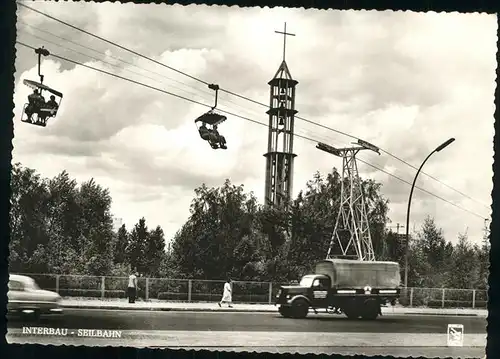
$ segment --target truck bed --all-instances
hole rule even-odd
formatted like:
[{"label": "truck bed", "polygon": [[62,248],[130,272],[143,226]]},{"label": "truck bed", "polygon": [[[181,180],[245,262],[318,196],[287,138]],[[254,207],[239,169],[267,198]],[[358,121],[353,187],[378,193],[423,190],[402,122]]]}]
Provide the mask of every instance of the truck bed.
[{"label": "truck bed", "polygon": [[394,289],[399,287],[401,280],[399,263],[394,262],[372,261],[362,261],[342,259],[329,259],[317,262],[315,273],[318,274],[328,275],[331,279],[333,288],[344,288],[361,289],[367,286],[374,288],[381,288]]}]

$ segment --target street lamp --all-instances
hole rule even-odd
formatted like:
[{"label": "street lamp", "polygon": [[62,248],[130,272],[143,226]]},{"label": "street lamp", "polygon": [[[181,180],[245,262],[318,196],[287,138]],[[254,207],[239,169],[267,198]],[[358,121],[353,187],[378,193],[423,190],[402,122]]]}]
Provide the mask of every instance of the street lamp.
[{"label": "street lamp", "polygon": [[405,262],[404,285],[407,289],[408,279],[408,267],[409,245],[409,224],[410,212],[412,196],[415,184],[418,176],[422,168],[427,161],[434,153],[439,152],[455,141],[455,138],[451,138],[443,143],[430,153],[425,159],[418,170],[413,181],[409,196],[407,212],[406,225],[406,241],[405,258]]}]

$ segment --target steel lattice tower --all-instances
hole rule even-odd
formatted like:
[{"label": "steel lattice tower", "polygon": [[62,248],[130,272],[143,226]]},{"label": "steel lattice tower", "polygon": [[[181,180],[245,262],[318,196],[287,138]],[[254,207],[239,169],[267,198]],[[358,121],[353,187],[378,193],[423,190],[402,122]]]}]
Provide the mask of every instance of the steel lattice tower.
[{"label": "steel lattice tower", "polygon": [[336,242],[340,248],[341,252],[340,257],[352,257],[354,252],[358,260],[363,261],[375,261],[375,257],[371,237],[364,195],[362,188],[362,184],[359,176],[356,158],[357,153],[362,150],[371,150],[380,154],[378,148],[364,141],[358,140],[359,147],[342,148],[338,149],[319,142],[317,148],[335,155],[342,158],[343,164],[342,171],[340,204],[335,225],[327,255],[327,259],[333,258],[332,251]]},{"label": "steel lattice tower", "polygon": [[269,115],[268,138],[268,150],[265,155],[266,161],[265,198],[264,204],[268,206],[287,206],[291,198],[293,186],[293,161],[296,156],[293,152],[294,117],[297,112],[295,109],[295,88],[298,82],[293,79],[291,75],[285,60],[286,40],[286,35],[296,36],[286,32],[286,22],[284,32],[274,31],[284,35],[283,56],[283,60],[274,77],[268,84],[270,85],[270,104],[269,109],[266,113]]}]

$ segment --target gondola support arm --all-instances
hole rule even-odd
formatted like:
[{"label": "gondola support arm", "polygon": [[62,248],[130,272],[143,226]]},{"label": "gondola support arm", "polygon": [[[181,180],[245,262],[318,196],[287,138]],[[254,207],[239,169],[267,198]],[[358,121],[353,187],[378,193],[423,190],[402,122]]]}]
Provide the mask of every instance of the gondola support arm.
[{"label": "gondola support arm", "polygon": [[210,84],[209,83],[208,88],[215,91],[215,105],[210,109],[213,110],[217,107],[218,98],[218,95],[219,85],[215,84]]},{"label": "gondola support arm", "polygon": [[35,53],[38,54],[38,74],[40,78],[40,83],[43,84],[44,75],[41,74],[41,56],[49,56],[50,54],[50,52],[46,49],[43,47],[35,49]]}]

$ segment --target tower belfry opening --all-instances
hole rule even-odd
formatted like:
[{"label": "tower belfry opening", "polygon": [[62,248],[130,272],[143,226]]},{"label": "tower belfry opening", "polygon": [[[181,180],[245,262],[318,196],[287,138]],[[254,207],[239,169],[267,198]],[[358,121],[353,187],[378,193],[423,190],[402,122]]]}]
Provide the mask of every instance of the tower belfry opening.
[{"label": "tower belfry opening", "polygon": [[293,152],[294,120],[294,116],[298,111],[295,110],[295,89],[298,82],[292,78],[285,59],[286,51],[286,36],[295,36],[295,34],[287,33],[285,22],[284,32],[276,31],[274,33],[283,34],[284,39],[283,46],[283,59],[273,79],[268,82],[270,89],[270,104],[267,113],[269,117],[268,134],[268,152],[264,155],[266,159],[265,206],[275,206],[286,207],[291,199],[293,184],[293,161],[296,156]]}]

